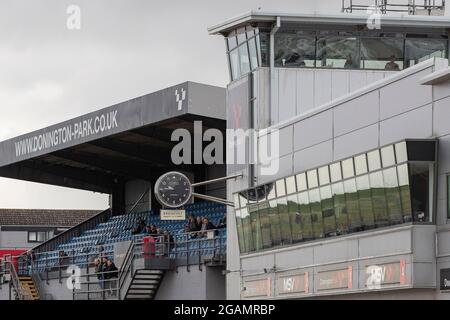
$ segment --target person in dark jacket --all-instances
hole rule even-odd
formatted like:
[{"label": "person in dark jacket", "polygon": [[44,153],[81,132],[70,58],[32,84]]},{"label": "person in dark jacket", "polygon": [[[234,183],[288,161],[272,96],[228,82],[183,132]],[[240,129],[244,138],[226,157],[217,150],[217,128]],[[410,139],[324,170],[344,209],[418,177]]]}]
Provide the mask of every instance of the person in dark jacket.
[{"label": "person in dark jacket", "polygon": [[145,221],[143,219],[139,219],[141,220],[138,220],[135,227],[132,231],[132,233],[133,235],[140,234],[145,230],[146,224],[145,226]]},{"label": "person in dark jacket", "polygon": [[115,295],[116,291],[118,274],[118,269],[115,265],[113,261],[109,259],[106,259],[106,264],[104,268],[106,284],[105,288],[107,291],[108,295]]},{"label": "person in dark jacket", "polygon": [[217,228],[210,222],[208,218],[204,217],[203,220],[201,231],[200,233],[199,231],[199,236],[202,237],[206,237],[207,235],[207,230],[213,230]]},{"label": "person in dark jacket", "polygon": [[223,217],[220,221],[218,226],[217,227],[218,229],[222,228],[226,228],[226,214],[225,212]]},{"label": "person in dark jacket", "polygon": [[103,272],[104,270],[104,266],[100,258],[96,258],[94,261],[95,269],[95,273],[97,276],[99,283],[100,288],[103,290],[104,288],[104,276]]}]

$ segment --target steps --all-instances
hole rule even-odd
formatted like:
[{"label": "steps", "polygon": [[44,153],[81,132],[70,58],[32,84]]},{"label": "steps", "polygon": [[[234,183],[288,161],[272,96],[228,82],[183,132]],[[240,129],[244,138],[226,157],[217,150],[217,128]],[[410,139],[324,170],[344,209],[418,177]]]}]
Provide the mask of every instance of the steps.
[{"label": "steps", "polygon": [[19,276],[19,282],[23,289],[25,295],[29,296],[32,300],[39,300],[39,294],[37,290],[34,282],[31,276]]},{"label": "steps", "polygon": [[155,296],[164,275],[164,270],[153,270],[143,269],[136,271],[129,287],[125,296],[125,300],[152,300]]}]

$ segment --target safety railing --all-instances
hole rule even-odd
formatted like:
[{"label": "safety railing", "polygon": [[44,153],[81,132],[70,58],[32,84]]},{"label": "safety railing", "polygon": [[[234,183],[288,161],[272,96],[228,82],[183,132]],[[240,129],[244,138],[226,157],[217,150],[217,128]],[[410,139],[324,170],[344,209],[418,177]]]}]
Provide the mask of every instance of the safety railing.
[{"label": "safety railing", "polygon": [[[9,274],[9,280],[10,292],[11,294],[11,289],[13,289],[17,296],[16,296],[18,300],[31,300],[31,296],[30,293],[25,290],[24,289],[19,279],[14,261],[15,256],[9,255],[5,255],[3,259],[3,269],[5,273],[5,274]],[[12,298],[10,294],[10,299]]]},{"label": "safety railing", "polygon": [[445,0],[403,0],[404,3],[400,3],[403,2],[398,0],[396,2],[392,1],[384,0],[374,0],[371,5],[363,4],[358,4],[351,0],[342,0],[342,7],[341,11],[347,13],[351,13],[355,11],[366,11],[376,9],[382,14],[385,14],[389,12],[406,13],[410,15],[414,15],[418,14],[425,15],[423,14],[432,15],[443,15],[445,8]]}]

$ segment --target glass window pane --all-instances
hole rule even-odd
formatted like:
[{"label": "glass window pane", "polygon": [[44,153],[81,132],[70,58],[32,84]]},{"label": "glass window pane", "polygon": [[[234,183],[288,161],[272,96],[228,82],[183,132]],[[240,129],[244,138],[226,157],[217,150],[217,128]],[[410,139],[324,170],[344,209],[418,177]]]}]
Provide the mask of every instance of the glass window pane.
[{"label": "glass window pane", "polygon": [[405,56],[407,68],[418,63],[434,57],[446,58],[447,40],[439,39],[430,39],[424,38],[422,39],[406,39],[405,44]]},{"label": "glass window pane", "polygon": [[320,188],[320,193],[322,212],[324,233],[325,237],[334,236],[336,235],[336,219],[334,213],[334,207],[332,194],[331,190],[331,186],[328,185]]},{"label": "glass window pane", "polygon": [[374,211],[373,213],[372,197],[370,188],[369,175],[364,175],[357,178],[356,179],[358,194],[362,223],[364,230],[375,228]]},{"label": "glass window pane", "polygon": [[368,159],[369,171],[372,171],[377,170],[381,168],[381,162],[380,157],[379,150],[375,150],[368,153],[367,154]]},{"label": "glass window pane", "polygon": [[268,183],[270,184],[266,184],[267,199],[269,199],[270,200],[275,198],[276,197],[275,188],[275,183]]},{"label": "glass window pane", "polygon": [[336,225],[337,234],[339,235],[348,233],[349,228],[348,223],[348,217],[345,197],[344,188],[343,182],[339,182],[332,185],[332,190],[334,206],[334,214],[336,218]]},{"label": "glass window pane", "polygon": [[266,202],[259,204],[258,209],[259,207],[259,215],[261,228],[261,232],[262,242],[263,248],[268,248],[272,247],[271,230],[270,226],[269,211],[269,205],[267,201]]},{"label": "glass window pane", "polygon": [[359,175],[367,173],[368,170],[367,165],[366,155],[364,154],[357,156],[354,157],[355,165],[355,169],[356,175]]},{"label": "glass window pane", "polygon": [[319,181],[320,185],[325,185],[330,183],[330,180],[328,166],[325,166],[318,169],[319,177]]},{"label": "glass window pane", "polygon": [[255,250],[252,234],[250,215],[248,212],[247,208],[242,208],[241,211],[242,224],[243,234],[246,251],[247,252],[251,252]]},{"label": "glass window pane", "polygon": [[342,167],[343,177],[344,179],[352,177],[355,175],[354,173],[353,158],[351,158],[342,161]]},{"label": "glass window pane", "polygon": [[28,235],[28,240],[31,241],[37,241],[37,233],[35,232],[29,232]]},{"label": "glass window pane", "polygon": [[227,38],[228,48],[228,50],[230,50],[234,49],[237,45],[237,40],[235,36],[231,36]]},{"label": "glass window pane", "polygon": [[246,37],[245,28],[240,28],[237,32],[237,38],[238,44],[244,43],[247,39]]},{"label": "glass window pane", "polygon": [[318,170],[312,170],[307,172],[308,186],[309,189],[314,188],[318,186],[317,171]]},{"label": "glass window pane", "polygon": [[260,42],[261,54],[261,66],[265,67],[269,66],[270,62],[270,53],[269,34],[266,32],[260,32],[259,38]]},{"label": "glass window pane", "polygon": [[287,194],[297,193],[296,187],[295,180],[295,176],[291,176],[286,178],[286,184]]},{"label": "glass window pane", "polygon": [[389,220],[387,212],[387,207],[385,194],[384,187],[383,177],[382,173],[380,171],[369,174],[369,178],[372,196],[372,200],[375,220],[376,227],[385,226],[389,224]]},{"label": "glass window pane", "polygon": [[280,31],[275,34],[275,67],[314,67],[315,59],[315,36],[306,34],[301,31],[295,31],[283,30],[285,31]]},{"label": "glass window pane", "polygon": [[285,180],[283,179],[279,179],[281,180],[276,181],[276,189],[277,197],[281,197],[286,195]]},{"label": "glass window pane", "polygon": [[239,193],[239,196],[241,207],[245,207],[247,204],[248,203],[247,198],[247,192],[245,191]]},{"label": "glass window pane", "polygon": [[321,206],[319,189],[314,189],[309,191],[309,197],[311,212],[311,217],[313,229],[313,233],[315,238],[321,238],[324,236],[323,229],[323,225],[322,210]]},{"label": "glass window pane", "polygon": [[295,193],[294,195],[288,196],[287,200],[288,202],[288,209],[292,235],[292,242],[297,242],[302,241],[303,237],[302,232],[302,228],[300,211],[299,211],[297,195]]},{"label": "glass window pane", "polygon": [[303,191],[307,189],[306,176],[305,172],[300,174],[296,175],[296,179],[298,191]]},{"label": "glass window pane", "polygon": [[248,252],[246,250],[245,242],[243,234],[243,223],[241,215],[241,210],[235,210],[236,222],[238,238],[239,245],[240,251],[242,253]]},{"label": "glass window pane", "polygon": [[331,181],[334,182],[342,180],[341,166],[340,162],[338,162],[330,165],[330,169]]},{"label": "glass window pane", "polygon": [[382,164],[384,168],[395,165],[395,160],[394,149],[393,145],[389,146],[388,146],[381,149],[381,152]]},{"label": "glass window pane", "polygon": [[251,225],[253,244],[254,242],[254,249],[255,251],[260,250],[263,248],[262,236],[260,219],[259,217],[258,206],[256,205],[254,206],[248,207],[249,209]]},{"label": "glass window pane", "polygon": [[244,43],[238,47],[240,63],[240,70],[242,75],[250,72],[251,68],[250,67],[248,48],[247,43]]},{"label": "glass window pane", "polygon": [[250,62],[251,70],[253,70],[257,68],[258,66],[258,62],[256,46],[255,38],[254,38],[250,40],[249,40],[248,44],[249,48],[250,58]]},{"label": "glass window pane", "polygon": [[362,227],[358,198],[355,179],[350,179],[345,181],[344,182],[344,188],[346,200],[346,204],[348,216],[349,226],[349,232],[354,232],[361,231]]},{"label": "glass window pane", "polygon": [[283,245],[290,244],[292,243],[292,237],[291,232],[290,221],[287,204],[287,199],[288,198],[285,197],[277,199],[278,209],[280,220],[281,239]]},{"label": "glass window pane", "polygon": [[412,205],[413,217],[414,221],[419,222],[430,222],[430,208],[429,195],[432,188],[430,176],[430,163],[412,163],[409,165],[410,171],[410,179],[411,189]]},{"label": "glass window pane", "polygon": [[271,200],[273,201],[269,201],[269,216],[271,233],[271,237],[273,246],[277,246],[281,244],[280,220],[279,218],[277,204],[276,200]]},{"label": "glass window pane", "polygon": [[383,170],[383,175],[385,190],[387,204],[390,222],[390,224],[395,224],[402,223],[402,213],[400,193],[398,185],[397,172],[396,167]]},{"label": "glass window pane", "polygon": [[408,222],[412,221],[412,214],[411,197],[411,193],[409,179],[408,165],[404,164],[397,167],[398,180],[401,199],[401,204],[403,215],[403,221]]},{"label": "glass window pane", "polygon": [[340,68],[352,69],[359,68],[360,60],[358,47],[359,39],[355,37],[346,37],[326,36],[324,37],[320,37],[317,42],[317,58],[316,65],[317,67]]},{"label": "glass window pane", "polygon": [[240,64],[238,50],[236,49],[230,52],[230,62],[232,75],[232,79],[234,80],[238,79],[241,75],[240,68]]},{"label": "glass window pane", "polygon": [[266,200],[267,191],[266,189],[266,185],[261,185],[263,186],[257,186],[255,190],[256,194],[255,196],[258,202],[262,202]]},{"label": "glass window pane", "polygon": [[299,193],[298,196],[300,214],[301,220],[303,237],[305,240],[309,240],[314,239],[314,235],[312,225],[312,220],[310,207],[309,202],[309,196],[307,191],[301,193]]},{"label": "glass window pane", "polygon": [[408,160],[407,155],[407,151],[406,142],[403,142],[395,144],[395,150],[397,162],[398,163],[406,162]]},{"label": "glass window pane", "polygon": [[366,69],[380,69],[396,71],[403,69],[403,39],[393,38],[366,38],[361,40],[361,68]]}]

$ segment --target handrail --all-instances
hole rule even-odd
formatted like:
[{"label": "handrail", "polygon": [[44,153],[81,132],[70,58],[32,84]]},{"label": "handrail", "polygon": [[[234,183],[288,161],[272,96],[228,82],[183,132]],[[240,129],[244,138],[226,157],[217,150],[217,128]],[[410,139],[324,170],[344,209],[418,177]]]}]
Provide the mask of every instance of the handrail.
[{"label": "handrail", "polygon": [[127,214],[127,215],[132,213],[133,211],[144,197],[144,196],[150,192],[150,188],[148,188],[148,189],[144,191],[144,192],[133,205],[129,212],[125,214]]},{"label": "handrail", "polygon": [[422,4],[416,4],[416,1],[405,3],[389,3],[386,1],[381,1],[375,0],[373,5],[359,4],[354,4],[352,0],[348,0],[350,5],[346,5],[347,1],[346,0],[342,0],[342,5],[341,12],[351,13],[354,11],[365,11],[371,8],[375,7],[379,9],[381,14],[385,14],[388,12],[406,12],[410,14],[414,15],[418,9],[427,10],[429,16],[433,10],[445,10],[445,0],[440,0],[440,5],[434,1],[430,1],[424,0]]},{"label": "handrail", "polygon": [[[19,300],[31,300],[31,296],[28,293],[24,292],[24,290],[20,281],[16,270],[14,264],[13,255],[9,255],[11,256],[4,256],[5,262],[8,266],[7,265],[6,269],[10,275],[10,280]],[[8,262],[8,257],[9,257],[9,261]]]},{"label": "handrail", "polygon": [[118,280],[118,294],[119,300],[122,290],[122,288],[125,282],[126,276],[127,276],[132,264],[134,255],[134,250],[135,246],[134,241],[132,241],[128,249],[123,263],[120,269]]}]

